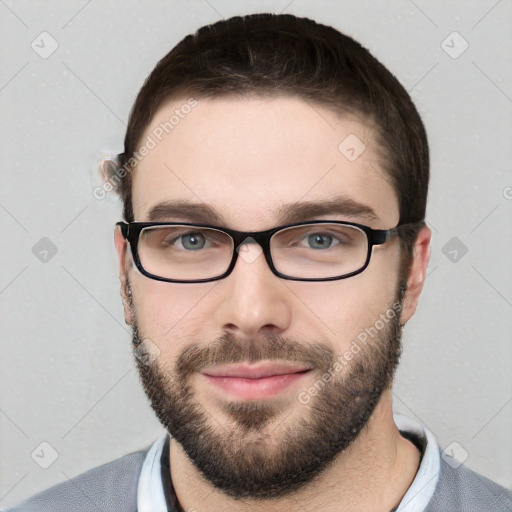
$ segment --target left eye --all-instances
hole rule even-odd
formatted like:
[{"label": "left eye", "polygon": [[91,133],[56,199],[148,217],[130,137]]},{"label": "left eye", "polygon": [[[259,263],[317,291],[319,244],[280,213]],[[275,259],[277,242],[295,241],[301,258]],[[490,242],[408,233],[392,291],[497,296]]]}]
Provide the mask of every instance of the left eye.
[{"label": "left eye", "polygon": [[316,249],[322,249],[331,247],[331,246],[335,240],[332,235],[326,234],[317,233],[313,234],[307,236],[307,242],[311,248]]}]

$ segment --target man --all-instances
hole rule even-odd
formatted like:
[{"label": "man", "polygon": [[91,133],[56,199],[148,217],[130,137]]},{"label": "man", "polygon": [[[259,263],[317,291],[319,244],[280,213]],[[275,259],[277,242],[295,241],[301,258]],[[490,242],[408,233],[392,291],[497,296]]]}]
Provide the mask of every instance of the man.
[{"label": "man", "polygon": [[509,511],[511,503],[508,491],[461,465],[454,469],[442,459],[434,435],[417,423],[392,413],[391,386],[400,355],[402,328],[415,312],[426,274],[431,233],[424,221],[429,173],[428,146],[423,124],[406,91],[388,71],[355,41],[331,28],[288,15],[257,15],[227,19],[187,37],[159,62],[143,86],[131,111],[124,150],[106,184],[117,186],[124,204],[124,220],[115,229],[125,320],[133,329],[133,346],[144,389],[166,433],[147,449],[107,464],[38,495],[14,510],[217,511]]}]

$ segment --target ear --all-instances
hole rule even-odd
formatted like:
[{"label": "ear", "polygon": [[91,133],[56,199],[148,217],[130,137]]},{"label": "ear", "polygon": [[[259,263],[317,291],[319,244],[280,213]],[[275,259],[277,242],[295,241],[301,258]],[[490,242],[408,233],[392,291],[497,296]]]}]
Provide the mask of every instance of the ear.
[{"label": "ear", "polygon": [[400,320],[402,325],[406,324],[414,314],[416,310],[421,292],[425,281],[430,255],[431,230],[427,226],[423,226],[419,231],[413,247],[413,255],[411,265],[409,271],[407,283],[407,289],[405,293]]},{"label": "ear", "polygon": [[127,255],[128,249],[128,244],[126,240],[123,236],[119,227],[120,226],[116,226],[114,232],[114,241],[119,262],[119,275],[121,286],[121,295],[124,306],[124,316],[126,324],[131,326],[134,320],[130,306],[130,300],[127,283],[128,277],[128,271],[131,266],[129,259],[131,255]]}]

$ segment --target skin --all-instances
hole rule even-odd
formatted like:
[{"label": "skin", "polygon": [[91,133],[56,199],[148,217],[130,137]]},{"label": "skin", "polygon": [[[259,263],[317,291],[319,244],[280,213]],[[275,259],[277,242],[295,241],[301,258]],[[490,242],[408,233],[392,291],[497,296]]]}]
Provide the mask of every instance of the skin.
[{"label": "skin", "polygon": [[[319,216],[314,219],[348,220],[385,230],[396,226],[399,218],[398,197],[380,167],[371,127],[354,117],[339,117],[328,109],[287,96],[276,99],[246,99],[228,97],[211,100],[198,100],[198,105],[138,164],[133,179],[133,204],[136,221],[146,221],[151,207],[164,200],[185,199],[207,204],[223,216],[225,228],[250,231],[264,230],[279,225],[277,211],[284,202],[323,201],[340,194],[372,207],[378,216],[375,220],[337,215]],[[356,277],[337,281],[312,283],[282,280],[272,273],[262,256],[239,260],[230,277],[210,283],[183,284],[159,282],[141,275],[131,264],[130,253],[119,231],[115,235],[127,324],[134,325],[136,311],[139,330],[160,349],[159,366],[172,368],[180,352],[194,340],[206,345],[228,332],[247,342],[269,333],[329,345],[338,355],[348,350],[352,339],[378,319],[397,295],[401,250],[396,239],[374,248],[369,267]],[[170,450],[171,479],[182,510],[213,511],[350,510],[387,511],[398,505],[414,478],[420,461],[417,447],[402,437],[393,421],[391,391],[384,391],[368,422],[354,442],[313,483],[279,500],[235,501],[204,479],[180,445],[173,438]],[[416,311],[429,260],[430,230],[425,226],[418,234],[399,323],[405,325]],[[195,397],[219,425],[229,427],[229,417],[222,412],[219,393],[194,374],[188,380]],[[281,395],[283,415],[274,421],[284,426],[295,425],[306,410],[296,399],[298,390]],[[341,154],[337,146],[351,133],[366,143],[366,150],[352,163]],[[176,98],[160,107],[142,139],[187,101],[183,98]],[[309,388],[319,375],[308,375],[300,387]],[[131,300],[126,294],[127,279],[133,288]],[[175,216],[168,221],[190,221]],[[259,250],[252,244],[248,251]]]}]

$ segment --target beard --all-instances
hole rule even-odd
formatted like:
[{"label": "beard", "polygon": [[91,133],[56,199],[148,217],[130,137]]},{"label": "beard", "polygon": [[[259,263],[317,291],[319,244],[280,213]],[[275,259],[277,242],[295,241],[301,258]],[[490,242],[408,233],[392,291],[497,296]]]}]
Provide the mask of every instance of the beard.
[{"label": "beard", "polygon": [[[134,321],[132,341],[140,378],[146,394],[157,417],[175,441],[179,443],[198,471],[216,488],[232,498],[261,500],[282,498],[310,484],[335,462],[337,456],[348,449],[365,428],[383,392],[390,389],[402,349],[401,339],[402,329],[399,318],[405,287],[401,286],[393,304],[394,315],[343,367],[342,371],[332,372],[340,358],[328,344],[308,344],[270,334],[248,342],[241,342],[229,333],[209,345],[190,344],[181,351],[173,367],[165,368],[157,358],[148,357],[148,341],[140,331],[128,281],[128,296]],[[246,401],[225,400],[221,407],[224,417],[217,418],[219,411],[210,411],[195,398],[189,379],[193,374],[210,365],[264,360],[283,360],[306,365],[312,368],[322,386],[307,402],[296,400],[282,402],[278,399]],[[293,422],[285,420],[300,408],[300,418]],[[330,372],[332,377],[326,384],[321,378]]]}]

